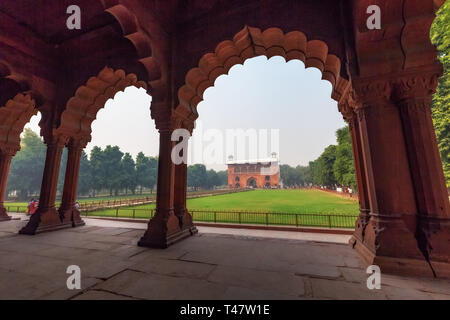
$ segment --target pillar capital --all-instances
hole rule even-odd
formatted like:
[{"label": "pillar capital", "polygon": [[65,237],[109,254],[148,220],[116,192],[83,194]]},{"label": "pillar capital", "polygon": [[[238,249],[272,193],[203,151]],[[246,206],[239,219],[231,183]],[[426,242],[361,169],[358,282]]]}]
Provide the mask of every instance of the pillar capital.
[{"label": "pillar capital", "polygon": [[91,140],[91,137],[82,136],[80,137],[72,137],[66,141],[68,142],[66,143],[69,148],[82,149],[84,149]]},{"label": "pillar capital", "polygon": [[391,95],[392,89],[391,83],[388,79],[370,78],[364,79],[357,79],[352,82],[353,90],[350,92],[353,96],[354,101],[358,104],[372,104],[375,102],[380,102],[389,100]]},{"label": "pillar capital", "polygon": [[352,120],[356,115],[355,111],[356,107],[356,102],[354,98],[354,93],[352,89],[349,89],[344,95],[338,104],[338,109],[341,113],[342,114],[345,121],[350,125],[352,124]]},{"label": "pillar capital", "polygon": [[195,125],[194,121],[188,119],[184,119],[176,116],[172,116],[168,119],[163,120],[156,122],[156,127],[160,133],[167,132],[171,132],[177,129],[186,129],[192,134]]},{"label": "pillar capital", "polygon": [[431,101],[432,96],[435,92],[438,84],[438,80],[442,73],[442,65],[436,65],[435,67],[422,71],[417,71],[405,74],[392,80],[393,92],[393,101],[400,102],[411,100],[420,100]]},{"label": "pillar capital", "polygon": [[44,135],[44,143],[48,146],[55,146],[63,148],[63,147],[67,145],[70,139],[70,137],[66,135],[60,134],[56,135]]}]

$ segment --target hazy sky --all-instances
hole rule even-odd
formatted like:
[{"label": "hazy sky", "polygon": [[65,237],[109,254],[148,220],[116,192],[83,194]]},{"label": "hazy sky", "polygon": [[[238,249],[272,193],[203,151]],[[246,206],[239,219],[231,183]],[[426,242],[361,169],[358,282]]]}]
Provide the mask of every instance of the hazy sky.
[{"label": "hazy sky", "polygon": [[[320,70],[313,68],[304,69],[304,64],[296,60],[286,63],[282,57],[274,57],[269,60],[265,57],[257,57],[246,61],[243,65],[235,65],[228,74],[217,79],[214,87],[209,88],[204,95],[204,101],[199,104],[198,109],[200,121],[191,142],[195,145],[207,139],[208,129],[217,129],[211,133],[222,132],[225,137],[225,129],[254,129],[261,130],[279,129],[279,157],[281,163],[295,166],[299,164],[305,165],[318,157],[326,146],[336,143],[335,130],[346,125],[337,109],[337,103],[331,99],[331,83],[321,80]],[[131,87],[116,95],[114,100],[109,100],[104,109],[100,110],[93,124],[92,142],[86,147],[88,154],[94,145],[104,148],[108,144],[119,146],[123,152],[130,152],[134,158],[140,150],[153,157],[158,154],[158,135],[149,111],[151,99],[144,90]],[[27,126],[38,132],[39,116],[35,116]],[[224,169],[225,165],[207,164],[207,168]],[[203,149],[208,146],[208,142],[203,142]],[[227,156],[224,151],[224,161]]]}]

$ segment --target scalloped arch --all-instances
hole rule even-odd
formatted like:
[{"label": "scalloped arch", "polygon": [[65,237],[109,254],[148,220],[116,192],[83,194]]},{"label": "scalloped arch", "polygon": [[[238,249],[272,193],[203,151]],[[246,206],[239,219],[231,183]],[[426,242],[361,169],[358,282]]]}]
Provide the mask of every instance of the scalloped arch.
[{"label": "scalloped arch", "polygon": [[186,75],[185,84],[178,90],[179,106],[190,111],[193,119],[198,117],[196,107],[203,99],[203,95],[206,89],[213,86],[216,79],[221,75],[227,74],[232,66],[244,63],[246,59],[264,55],[270,58],[274,56],[282,56],[288,61],[295,59],[305,62],[305,68],[314,67],[319,69],[322,73],[322,79],[330,82],[333,89],[332,98],[338,100],[342,93],[342,88],[347,87],[348,81],[340,76],[341,62],[337,56],[328,53],[328,46],[321,40],[312,40],[308,41],[306,35],[296,30],[285,34],[280,28],[271,28],[261,31],[260,29],[247,26],[234,36],[233,40],[226,40],[218,44],[214,53],[207,53],[201,58],[197,67],[190,70]]},{"label": "scalloped arch", "polygon": [[152,51],[150,38],[147,35],[140,27],[137,19],[133,12],[132,12],[117,0],[100,0],[106,12],[113,16],[114,18],[119,24],[121,28],[123,36],[131,42],[135,49],[139,62],[143,65],[147,72],[149,84],[152,86],[152,82],[159,80],[161,77],[161,69],[152,56]]},{"label": "scalloped arch", "polygon": [[32,116],[37,114],[36,104],[35,101],[30,94],[25,94],[19,93],[12,99],[8,100],[6,104],[0,108],[0,149],[8,149],[17,152],[20,148],[20,135],[23,131],[25,126],[30,120]]},{"label": "scalloped arch", "polygon": [[126,87],[134,86],[138,88],[142,88],[147,89],[147,84],[143,81],[139,81],[134,73],[126,74],[125,71],[120,69],[115,71],[112,68],[106,67],[98,73],[98,75],[89,79],[85,85],[79,87],[76,91],[74,96],[68,100],[66,108],[61,115],[60,125],[54,131],[54,135],[64,135],[75,138],[81,137],[90,141],[91,135],[91,125],[100,109],[104,107],[106,101],[112,98],[120,91],[124,91]]},{"label": "scalloped arch", "polygon": [[18,73],[5,61],[0,60],[0,85],[3,87],[0,87],[0,105],[6,104],[9,100],[14,98],[17,94],[26,92],[30,90],[30,85],[28,79],[23,75]]}]

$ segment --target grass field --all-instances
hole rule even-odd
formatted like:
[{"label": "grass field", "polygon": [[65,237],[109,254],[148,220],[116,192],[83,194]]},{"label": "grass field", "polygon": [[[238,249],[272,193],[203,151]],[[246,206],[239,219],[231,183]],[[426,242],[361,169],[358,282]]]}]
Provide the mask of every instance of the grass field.
[{"label": "grass field", "polygon": [[[255,191],[214,196],[192,199],[188,199],[187,206],[196,221],[232,223],[266,224],[275,225],[318,226],[325,227],[344,227],[349,228],[353,227],[358,213],[358,205],[357,201],[340,197],[332,194],[317,190],[255,190]],[[155,204],[116,209],[108,209],[87,213],[90,215],[129,218],[150,218],[154,212]]]},{"label": "grass field", "polygon": [[319,190],[299,190],[292,189],[290,190],[257,190],[250,192],[233,194],[187,200],[187,209],[199,210],[245,211],[276,212],[291,213],[305,213],[332,214],[336,213],[341,214],[354,214],[358,213],[358,205],[356,201],[339,197]]}]

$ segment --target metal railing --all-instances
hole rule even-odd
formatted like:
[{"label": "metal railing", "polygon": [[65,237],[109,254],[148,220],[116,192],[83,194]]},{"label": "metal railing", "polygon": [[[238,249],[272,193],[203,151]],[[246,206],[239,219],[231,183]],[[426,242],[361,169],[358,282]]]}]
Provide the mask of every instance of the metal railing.
[{"label": "metal railing", "polygon": [[[141,205],[150,204],[156,201],[156,194],[155,196],[142,198],[121,199],[111,200],[103,200],[87,202],[80,202],[80,211],[88,210],[90,211],[95,210],[99,210],[103,208],[110,208]],[[214,190],[198,191],[188,192],[187,197],[189,199],[211,196],[221,195],[235,193],[239,192],[252,191],[246,189],[230,190]]]},{"label": "metal railing", "polygon": [[[202,222],[214,224],[229,224],[252,225],[280,226],[301,227],[336,228],[354,228],[358,216],[347,214],[328,214],[306,213],[261,212],[239,211],[198,210],[189,210],[195,222]],[[111,210],[84,211],[83,215],[87,216],[107,217],[131,219],[149,219],[153,217],[156,209],[116,208]]]},{"label": "metal railing", "polygon": [[[296,213],[274,212],[229,211],[211,210],[189,210],[195,222],[202,222],[214,224],[229,224],[252,225],[280,226],[301,227],[336,228],[354,228],[358,215],[342,214]],[[105,208],[93,210],[85,209],[80,209],[82,215],[87,216],[133,219],[149,219],[153,217],[155,213],[156,208],[142,209],[117,207],[115,208]],[[26,212],[26,206],[5,206],[8,212],[22,213]]]}]

